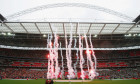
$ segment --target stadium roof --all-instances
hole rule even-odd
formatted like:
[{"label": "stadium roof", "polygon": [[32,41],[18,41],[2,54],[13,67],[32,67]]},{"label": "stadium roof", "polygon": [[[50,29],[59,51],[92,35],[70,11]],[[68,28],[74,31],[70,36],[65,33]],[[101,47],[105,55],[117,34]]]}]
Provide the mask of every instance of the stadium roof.
[{"label": "stadium roof", "polygon": [[56,32],[58,34],[70,34],[71,29],[72,27],[72,34],[76,35],[80,34],[79,33],[83,35],[84,33],[87,34],[97,35],[110,34],[125,34],[136,33],[140,33],[140,26],[139,26],[134,23],[93,23],[79,22],[81,23],[75,22],[71,22],[73,23],[67,22],[3,22],[1,26],[0,27],[0,32],[6,32],[15,33],[19,33],[36,34],[54,34]]}]

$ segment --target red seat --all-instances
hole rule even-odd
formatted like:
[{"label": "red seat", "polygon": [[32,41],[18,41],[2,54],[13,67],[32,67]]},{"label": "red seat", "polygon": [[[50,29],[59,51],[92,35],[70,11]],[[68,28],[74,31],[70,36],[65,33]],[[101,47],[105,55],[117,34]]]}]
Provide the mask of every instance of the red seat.
[{"label": "red seat", "polygon": [[124,67],[129,65],[118,65],[122,67]]},{"label": "red seat", "polygon": [[108,67],[118,67],[118,65],[111,65]]},{"label": "red seat", "polygon": [[29,62],[24,62],[24,64],[32,64]]},{"label": "red seat", "polygon": [[33,63],[36,65],[41,65],[43,63]]},{"label": "red seat", "polygon": [[96,67],[108,67],[108,65],[99,65]]},{"label": "red seat", "polygon": [[13,64],[20,64],[22,62],[13,62]]},{"label": "red seat", "polygon": [[118,62],[118,64],[123,65],[126,63],[124,62]]},{"label": "red seat", "polygon": [[18,64],[11,64],[11,66],[21,66]]},{"label": "red seat", "polygon": [[20,66],[30,67],[30,65],[22,65]]},{"label": "red seat", "polygon": [[42,65],[30,65],[33,67],[42,67]]},{"label": "red seat", "polygon": [[111,63],[113,62],[107,64],[114,65],[117,63]]}]

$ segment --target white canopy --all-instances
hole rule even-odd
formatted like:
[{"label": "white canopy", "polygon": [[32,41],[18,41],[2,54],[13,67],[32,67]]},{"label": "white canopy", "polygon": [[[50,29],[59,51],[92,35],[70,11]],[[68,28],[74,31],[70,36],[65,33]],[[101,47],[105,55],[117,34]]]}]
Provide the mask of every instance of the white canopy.
[{"label": "white canopy", "polygon": [[66,34],[70,34],[71,26],[72,28],[72,34],[77,35],[80,33],[82,36],[84,33],[87,34],[97,35],[110,34],[127,34],[136,33],[140,33],[140,26],[138,26],[134,23],[91,23],[79,22],[81,23],[73,22],[72,23],[66,22],[4,22],[0,27],[0,32],[6,32],[15,33],[19,33],[36,34],[53,34],[55,33],[64,35],[66,32]]}]

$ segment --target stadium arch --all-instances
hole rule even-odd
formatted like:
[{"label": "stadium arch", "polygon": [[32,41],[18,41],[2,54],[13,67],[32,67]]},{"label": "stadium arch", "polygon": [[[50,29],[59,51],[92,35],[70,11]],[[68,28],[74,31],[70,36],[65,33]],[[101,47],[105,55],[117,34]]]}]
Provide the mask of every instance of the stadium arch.
[{"label": "stadium arch", "polygon": [[32,8],[18,12],[11,15],[5,17],[9,20],[11,20],[18,17],[31,13],[37,11],[46,9],[50,8],[65,7],[80,7],[84,8],[93,9],[104,12],[109,14],[114,15],[121,18],[125,20],[132,21],[134,18],[131,17],[116,11],[106,8],[99,6],[89,4],[81,3],[58,3],[54,4],[51,4],[43,5]]}]

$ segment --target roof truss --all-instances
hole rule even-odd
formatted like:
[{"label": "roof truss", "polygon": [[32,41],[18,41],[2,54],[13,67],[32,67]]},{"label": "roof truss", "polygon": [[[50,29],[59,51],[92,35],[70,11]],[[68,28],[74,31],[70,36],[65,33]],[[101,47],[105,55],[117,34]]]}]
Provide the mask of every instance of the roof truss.
[{"label": "roof truss", "polygon": [[[70,26],[66,25],[70,22],[4,22],[0,24],[4,24],[0,26],[0,32],[8,32],[17,33],[21,33],[23,32],[21,31],[25,31],[23,33],[31,34],[54,34],[55,28],[59,28],[57,30],[58,34],[60,34],[65,35],[67,30],[67,35],[71,34],[69,33],[71,32],[68,32],[70,28]],[[80,25],[82,25],[82,29],[87,28],[84,31],[86,30],[86,34],[90,33],[93,34],[99,35],[106,34],[121,34],[136,33],[140,33],[140,26],[138,26],[134,23],[90,23],[82,22],[78,23],[76,22],[72,22],[72,24],[74,28],[72,31],[74,35],[77,35],[78,31],[79,24]],[[52,24],[57,24],[58,26],[54,28],[53,28]],[[43,28],[47,28],[47,31],[43,32]],[[80,30],[79,32],[84,35],[83,30]],[[21,27],[21,29],[17,31],[18,27]],[[36,29],[35,32],[31,32],[31,30],[35,31],[33,30]],[[28,23],[28,25],[24,25],[27,23]],[[11,24],[13,25],[9,25],[9,23]],[[29,31],[30,29],[30,33]]]}]

